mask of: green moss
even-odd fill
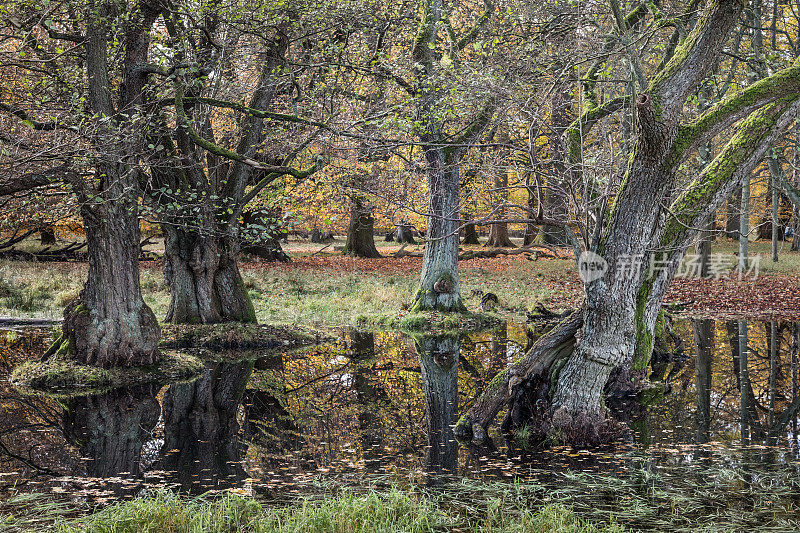
[[[147,383],[175,381],[189,379],[200,374],[204,367],[202,361],[191,355],[178,352],[166,352],[157,364],[139,367],[106,369],[88,365],[83,365],[62,356],[54,355],[44,362],[30,361],[16,367],[11,374],[11,380],[14,385],[39,390],[58,392],[86,393]]]

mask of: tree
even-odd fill
[[[652,353],[654,333],[664,295],[685,251],[712,215],[757,166],[786,125],[792,122],[800,105],[800,62],[732,93],[694,119],[682,120],[686,102],[712,68],[741,12],[741,3],[735,0],[715,0],[707,5],[691,30],[649,79],[640,81],[644,91],[635,97],[637,141],[612,208],[603,218],[604,231],[589,250],[602,256],[605,266],[603,276],[585,281],[585,301],[581,309],[534,345],[529,354],[498,377],[495,382],[457,426],[460,437],[484,436],[486,425],[497,414],[497,410],[524,381],[537,391],[550,384],[541,379],[557,360],[563,364],[549,398],[531,414],[548,435],[556,434],[573,443],[594,443],[609,438],[601,399],[612,370],[643,373]],[[694,179],[682,186],[678,180],[680,163],[704,143],[734,124],[736,129],[723,149]],[[614,99],[586,110],[569,128],[570,152],[576,159],[581,152],[579,144],[596,120],[621,104]],[[613,9],[619,31],[627,32],[626,18]],[[628,52],[628,58],[636,72],[642,67],[638,57]],[[673,192],[680,185],[681,193]]]
[[[137,163],[145,143],[141,127],[147,120],[143,107],[147,73],[138,67],[147,61],[151,28],[161,12],[161,4],[142,0],[123,13],[114,2],[71,2],[48,11],[46,18],[40,9],[21,4],[13,6],[14,50],[24,60],[13,63],[34,85],[42,81],[38,102],[22,81],[13,87],[12,104],[2,104],[2,109],[31,127],[39,136],[32,145],[47,143],[48,134],[54,141],[48,151],[30,160],[30,173],[3,181],[21,187],[52,182],[59,178],[68,182],[78,199],[86,235],[89,269],[87,281],[78,299],[65,308],[62,336],[47,353],[66,352],[80,362],[104,367],[146,365],[158,361],[159,328],[155,316],[142,299],[139,283],[139,182],[142,172]],[[41,36],[41,40],[26,38],[32,32]],[[65,45],[72,52],[63,54]],[[54,118],[42,122],[41,116]]]
[[[426,0],[423,4],[423,12],[412,51],[416,74],[415,94],[417,107],[418,136],[424,155],[429,198],[427,218],[426,241],[423,257],[420,285],[411,308],[417,310],[461,311],[465,308],[461,300],[458,271],[459,219],[459,164],[468,146],[476,140],[486,127],[494,111],[495,103],[491,97],[483,104],[475,119],[453,140],[445,132],[442,111],[442,77],[445,73],[441,66],[443,62],[452,64],[458,61],[458,54],[471,42],[494,8],[492,2],[487,0],[483,14],[479,17],[474,28],[460,39],[455,36],[443,0]],[[448,24],[449,34],[448,52],[443,54],[437,46],[440,27]]]

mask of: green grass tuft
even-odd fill
[[[445,503],[417,493],[393,489],[385,493],[371,492],[361,495],[346,492],[336,497],[320,501],[302,500],[289,507],[275,508],[265,506],[252,499],[237,495],[227,495],[215,500],[200,498],[188,500],[167,492],[157,492],[145,497],[109,507],[91,516],[71,521],[61,521],[57,527],[62,533],[83,532],[93,533],[218,532],[332,533],[368,532],[381,533],[409,532],[418,533],[453,531],[477,531],[501,533],[542,532],[592,533],[623,531],[618,525],[599,527],[583,522],[564,506],[548,505],[536,511],[513,508],[499,501],[492,501],[469,517],[449,510]]]

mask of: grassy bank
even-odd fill
[[[564,506],[556,504],[543,507],[536,511],[504,505],[499,501],[491,501],[467,514],[448,509],[445,502],[411,492],[392,490],[384,493],[371,492],[363,495],[345,493],[337,497],[319,501],[303,500],[290,507],[269,507],[244,496],[228,495],[215,499],[185,499],[168,492],[155,492],[146,497],[108,507],[95,514],[77,519],[64,519],[58,507],[29,508],[26,516],[0,515],[0,529],[23,531],[47,529],[62,532],[132,533],[167,532],[225,532],[336,533],[363,532],[378,533],[467,531],[502,533],[522,532],[585,533],[623,531],[619,526],[597,526],[582,521]]]
[[[303,324],[314,327],[337,327],[357,324],[358,318],[383,316],[397,312],[411,301],[416,290],[421,262],[420,258],[355,259],[336,253],[321,253],[316,255],[296,256],[287,264],[242,262],[241,269],[245,285],[251,295],[259,322],[276,325]],[[480,296],[472,291],[494,292],[499,298],[498,313],[532,310],[539,302],[556,311],[575,306],[581,297],[582,289],[572,260],[568,258],[543,258],[533,261],[521,256],[509,256],[490,259],[475,259],[461,262],[461,292],[467,306],[473,313],[479,310]],[[0,260],[0,316],[59,318],[66,303],[77,295],[85,279],[87,265],[78,263],[39,263]],[[770,280],[793,284],[800,273],[800,253],[789,251],[785,243],[778,263],[772,263],[769,256],[769,242],[750,243],[750,255],[761,255],[758,286],[748,281],[756,296],[763,295],[764,304],[752,305],[753,297],[749,296],[734,312],[766,305],[775,300],[768,292]],[[718,305],[718,295],[724,292],[728,301],[743,289],[733,281],[677,280],[676,297],[681,300],[708,300],[708,308]],[[169,294],[158,262],[142,263],[141,284],[145,300],[159,317],[165,317],[169,301]],[[732,266],[735,262],[736,243],[727,239],[721,239],[712,249],[717,261]],[[787,292],[782,285],[779,289],[782,300]]]
[[[251,296],[259,322],[269,324],[303,324],[320,327],[355,325],[358,317],[382,315],[397,311],[410,302],[417,288],[420,260],[416,258],[361,260],[331,254],[326,256],[298,258],[287,264],[243,263],[241,269],[245,285]],[[568,306],[581,289],[573,282],[578,278],[568,269],[569,261],[563,259],[530,261],[517,257],[499,259],[466,261],[462,267],[462,293],[469,309],[479,311],[480,296],[472,296],[472,290],[495,292],[499,297],[501,308],[530,309],[540,302],[556,307]],[[14,261],[0,261],[0,316],[60,318],[65,304],[79,293],[86,276],[86,264],[48,264]],[[169,294],[158,263],[144,263],[141,272],[141,285],[145,300],[160,319],[165,316],[169,301]]]

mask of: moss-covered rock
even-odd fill
[[[29,361],[18,366],[12,371],[11,380],[14,385],[41,391],[68,393],[74,392],[83,394],[147,383],[163,383],[193,379],[203,371],[204,365],[200,359],[192,355],[175,351],[163,352],[160,362],[152,365],[126,368],[112,368],[108,369],[80,364],[59,354],[55,354],[45,361]]]

